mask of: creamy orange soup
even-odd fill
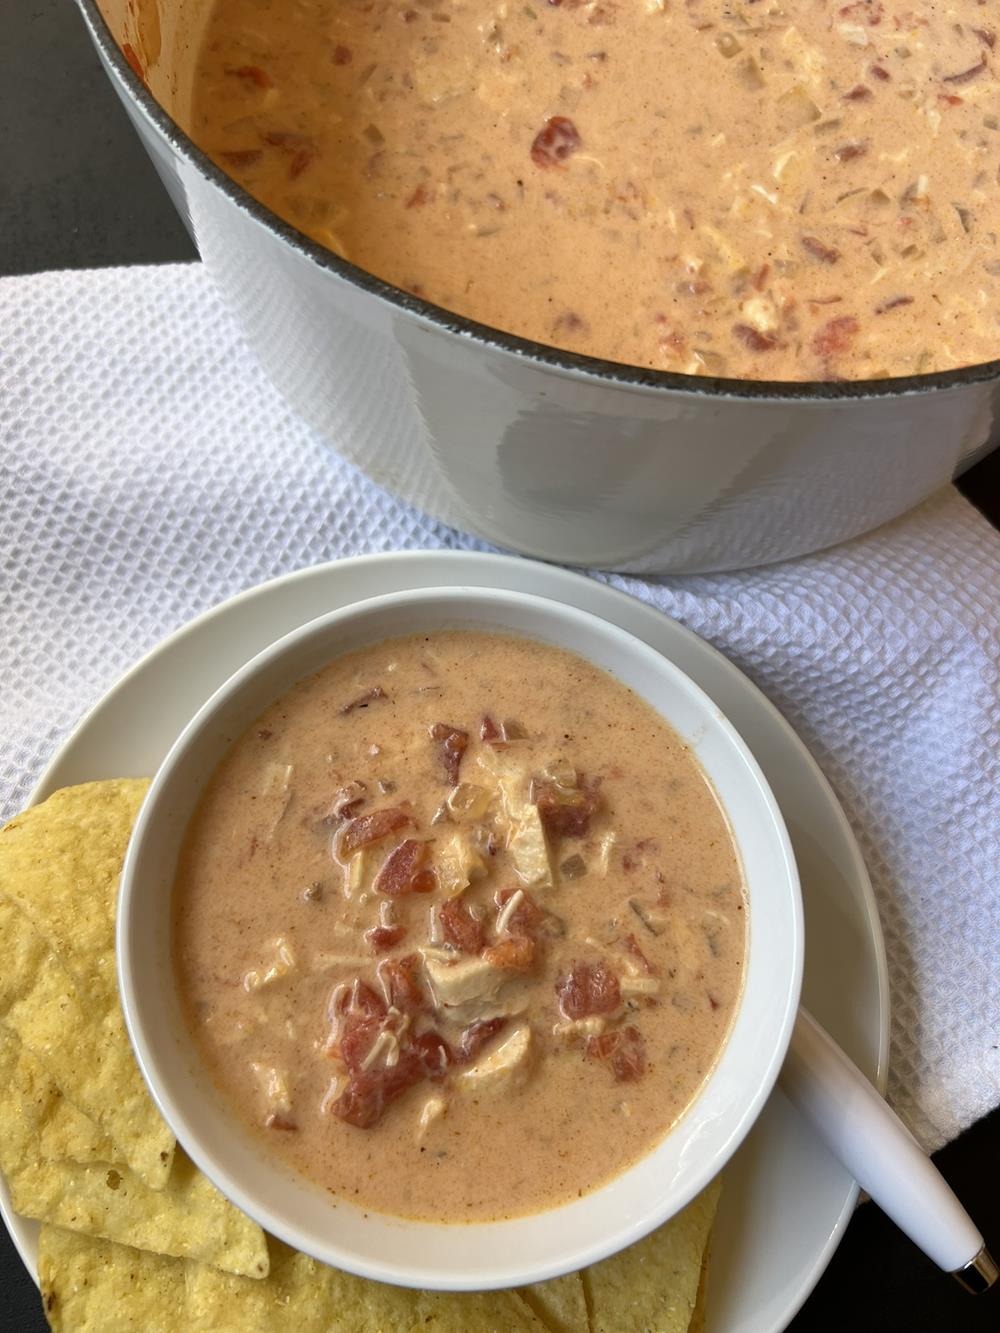
[[[924,3],[904,0],[297,0],[216,0],[196,75],[193,133],[214,159],[260,199],[316,240],[383,279],[478,321],[555,346],[642,366],[695,374],[791,380],[896,376],[985,361],[1000,355],[1000,147],[995,6],[976,0]]]
[[[731,1023],[741,987],[746,930],[741,873],[725,816],[693,755],[651,708],[610,676],[573,655],[518,637],[458,631],[392,641],[336,661],[277,701],[232,748],[210,781],[188,832],[175,885],[174,942],[177,981],[196,1041],[235,1118],[252,1124],[270,1152],[334,1194],[386,1213],[450,1221],[495,1219],[543,1210],[591,1190],[647,1154],[682,1114],[712,1068]]]

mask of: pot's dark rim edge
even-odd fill
[[[959,388],[1000,379],[1000,359],[930,374],[873,380],[839,381],[773,381],[707,377],[644,369],[589,356],[579,355],[494,329],[443,308],[386,283],[317,244],[278,217],[216,166],[160,105],[123,54],[95,0],[76,0],[92,36],[131,96],[173,150],[207,177],[233,204],[310,261],[365,292],[426,321],[444,332],[472,340],[547,368],[586,376],[617,387],[677,392],[713,399],[806,401],[810,402],[883,399]]]

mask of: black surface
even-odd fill
[[[197,257],[97,62],[71,0],[0,0],[0,274],[28,273],[50,269],[165,262]],[[935,1268],[870,1204],[858,1211],[831,1266],[791,1328],[794,1333],[896,1333],[996,1333],[1000,1327],[1000,1291],[974,1300]],[[996,1250],[1000,1252],[1000,1114],[997,1110],[934,1158]],[[5,1233],[0,1238],[0,1333],[42,1333],[45,1327],[35,1290]],[[1000,527],[1000,456],[998,452],[963,477],[959,487]],[[792,1200],[788,1206],[807,1210],[809,1200]]]

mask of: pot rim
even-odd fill
[[[543,369],[587,377],[612,387],[651,392],[683,393],[708,400],[826,402],[886,399],[956,389],[1000,380],[1000,358],[929,374],[866,380],[824,381],[775,381],[689,375],[645,368],[574,353],[496,329],[446,309],[386,282],[316,243],[261,203],[218,167],[162,107],[124,55],[95,0],[75,0],[95,43],[128,95],[176,154],[187,161],[244,213],[319,269],[331,272],[354,287],[434,326],[437,330],[535,364]]]

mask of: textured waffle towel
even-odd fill
[[[0,815],[15,812],[59,739],[122,671],[171,630],[220,599],[280,573],[348,554],[417,547],[484,548],[388,497],[330,451],[266,384],[198,265],[5,279],[0,282],[0,680]],[[831,552],[749,573],[643,581],[615,576],[610,581],[674,616],[719,647],[769,695],[809,745],[844,804],[872,873],[888,944],[894,1015],[889,1096],[926,1146],[935,1148],[1000,1102],[998,996],[1000,801],[1000,536],[950,487],[904,519]]]

